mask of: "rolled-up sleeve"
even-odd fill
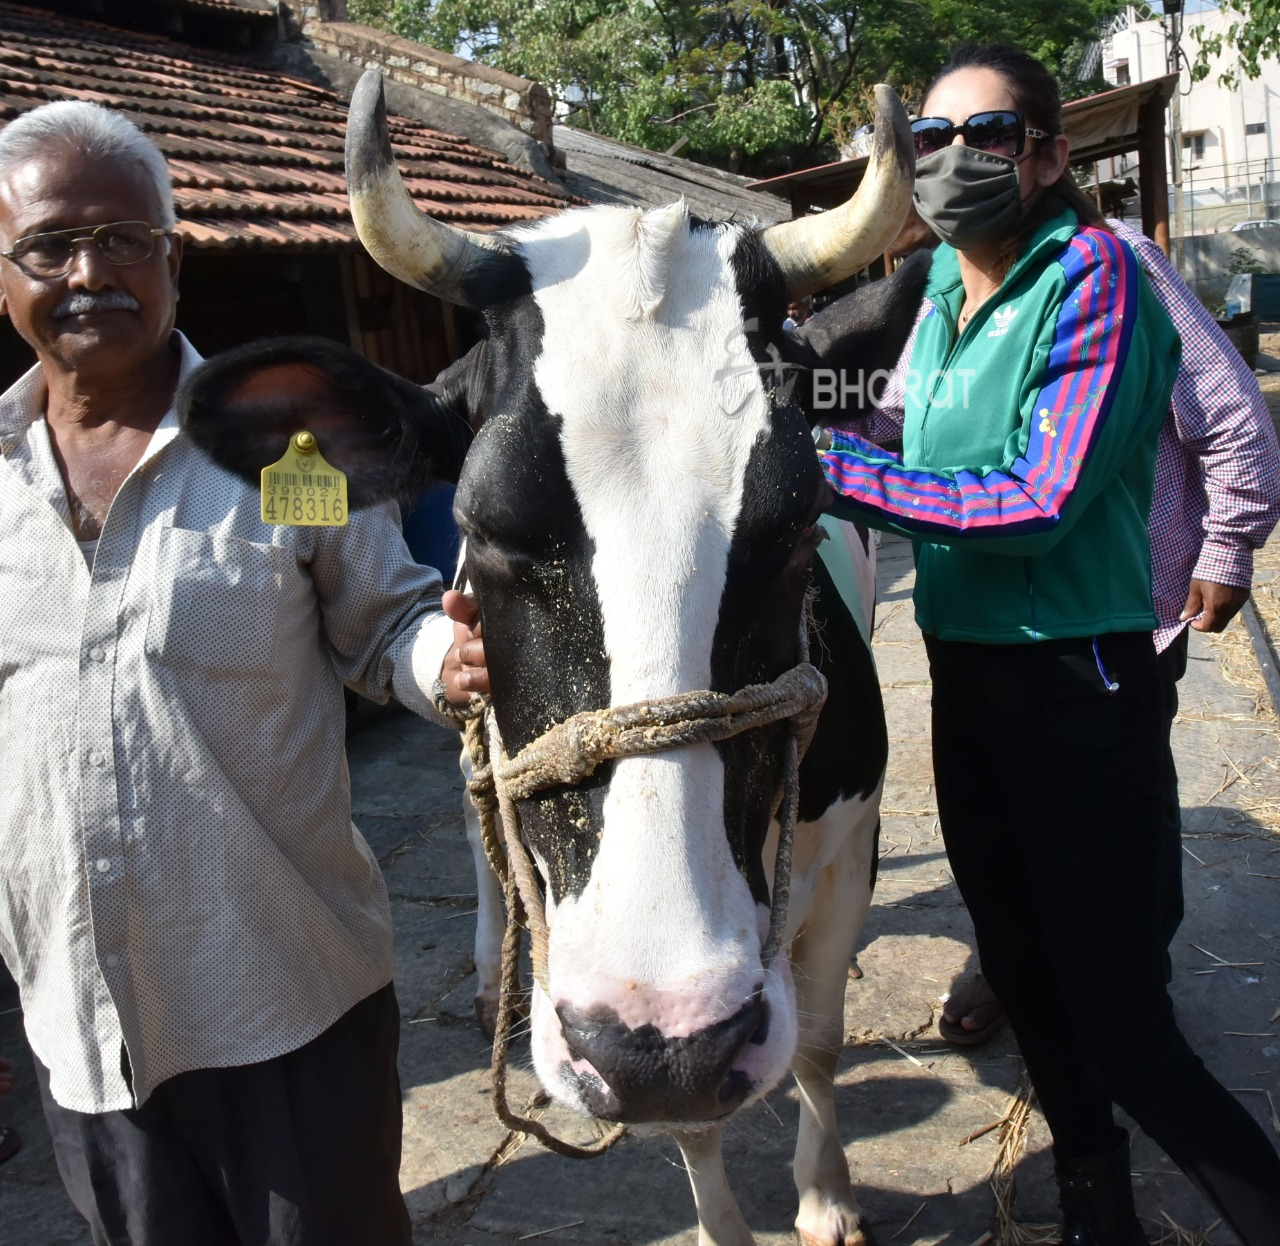
[[[347,526],[318,530],[311,567],[332,665],[342,683],[382,704],[392,695],[413,712],[447,726],[454,725],[436,711],[430,694],[452,640],[452,622],[441,611],[442,579],[438,570],[414,562],[402,537],[397,507],[389,503],[353,513]]]

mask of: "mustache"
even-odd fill
[[[54,318],[64,318],[79,315],[120,310],[129,311],[136,311],[140,309],[139,303],[129,294],[120,290],[106,290],[97,292],[76,291],[67,293],[57,304],[50,314]]]

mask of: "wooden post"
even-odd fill
[[[1159,245],[1167,256],[1170,252],[1168,186],[1167,166],[1165,150],[1165,104],[1158,96],[1145,101],[1139,111],[1139,183],[1143,231]]]

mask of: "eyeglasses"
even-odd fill
[[[126,221],[104,224],[92,229],[78,228],[31,235],[17,239],[11,250],[0,253],[29,277],[40,280],[64,276],[73,266],[77,246],[86,242],[91,243],[105,260],[116,266],[126,266],[142,262],[153,254],[156,237],[168,237],[173,231],[152,227],[145,221]]]
[[[911,123],[917,160],[930,155],[951,144],[958,133],[963,137],[967,147],[1015,158],[1022,153],[1026,138],[1041,139],[1050,137],[1047,131],[1026,125],[1021,114],[1010,109],[976,113],[958,126],[946,118],[930,117],[918,118]]]

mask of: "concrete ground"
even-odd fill
[[[910,605],[911,559],[906,543],[887,539],[882,550],[876,651],[889,714],[891,748],[879,889],[856,957],[863,977],[850,981],[837,1098],[842,1134],[864,1207],[883,1246],[972,1246],[996,1223],[997,1198],[1023,1222],[1051,1222],[1055,1207],[1044,1125],[1032,1111],[1023,1130],[983,1130],[1006,1117],[1022,1071],[1008,1030],[984,1048],[962,1052],[937,1042],[935,1026],[945,991],[974,968],[967,916],[949,874],[934,811],[928,758],[928,676]],[[401,1063],[406,1113],[402,1181],[420,1246],[504,1246],[525,1241],[598,1246],[696,1246],[696,1221],[676,1147],[663,1138],[629,1138],[601,1159],[564,1160],[507,1133],[488,1107],[488,1050],[473,1018],[471,940],[475,885],[462,825],[456,738],[400,711],[362,706],[349,739],[357,821],[380,857],[393,899],[397,938],[396,981],[403,1017]],[[1173,948],[1177,1013],[1194,1046],[1274,1138],[1280,1129],[1280,968],[1280,786],[1275,719],[1253,688],[1227,682],[1250,676],[1230,631],[1225,641],[1194,636],[1175,739],[1183,790],[1187,918]],[[16,1063],[19,1084],[0,1112],[25,1135],[24,1151],[0,1170],[0,1241],[6,1246],[59,1246],[90,1241],[61,1191],[39,1110],[15,999],[0,1002],[0,1051]],[[730,1178],[761,1246],[790,1243],[794,1196],[788,1167],[798,1106],[786,1083],[729,1129],[725,1151]],[[1179,1246],[1202,1241],[1215,1216],[1159,1151],[1139,1135],[1133,1147],[1138,1206],[1154,1238],[1175,1224],[1193,1232]],[[536,1098],[525,1047],[516,1046],[511,1100],[522,1108]],[[544,1117],[563,1135],[583,1141],[592,1133],[585,1123],[552,1111]],[[1262,570],[1270,584],[1280,576],[1279,549]],[[1237,1246],[1221,1226],[1206,1237],[1215,1246]]]

